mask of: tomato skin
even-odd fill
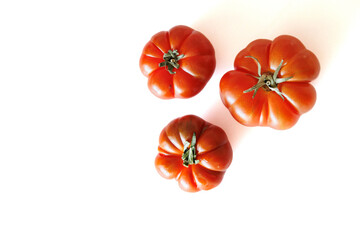
[[[316,101],[316,92],[314,87],[309,83],[319,75],[320,69],[320,64],[316,56],[303,45],[297,38],[287,35],[282,35],[273,40],[259,39],[252,42],[244,49],[239,52],[236,57],[234,63],[234,69],[224,74],[220,82],[220,94],[222,101],[236,120],[242,124],[248,126],[267,126],[281,130],[290,128],[295,125],[301,115],[311,109],[314,105]],[[269,91],[262,87],[259,89],[253,97],[253,93],[243,92],[256,85],[258,80],[252,76],[258,76],[258,67],[256,61],[246,56],[251,56],[257,59],[261,66],[261,74],[269,73],[273,74],[283,60],[278,76],[280,78],[292,78],[276,85],[284,97],[284,101],[275,91]]]
[[[166,179],[176,179],[181,189],[188,192],[196,192],[202,190],[209,190],[219,185],[222,180],[226,170],[230,166],[232,159],[232,149],[226,134],[221,128],[210,123],[194,115],[188,115],[172,120],[162,131],[159,138],[158,154],[155,160],[155,166],[159,174]],[[197,139],[196,144],[197,158],[200,162],[186,167],[183,164],[182,155],[184,151],[185,141],[190,142],[194,133]]]
[[[216,66],[215,51],[209,40],[201,33],[187,26],[180,25],[172,28],[168,31],[162,31],[154,35],[151,39],[145,46],[142,52],[139,65],[142,72],[148,79],[148,89],[156,96],[163,99],[182,98],[189,98],[194,96],[200,92],[205,86],[213,74]],[[160,67],[159,64],[164,61],[163,56],[170,50],[177,50],[180,55],[185,56],[178,61],[179,68],[174,70],[175,74],[170,74],[165,67]]]

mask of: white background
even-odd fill
[[[73,0],[51,1],[5,1],[0,1],[0,239],[243,239],[247,240],[284,239],[360,239],[360,186],[359,47],[360,1],[336,1],[316,0],[297,1],[194,1],[85,1]],[[302,116],[294,127],[284,132],[262,127],[248,128],[235,122],[220,100],[218,85],[222,75],[232,68],[235,55],[250,42],[258,38],[272,39],[281,34],[290,34],[297,37],[319,57],[322,72],[314,83],[318,99],[313,109]],[[154,168],[159,133],[170,120],[188,114],[195,114],[223,128],[227,133],[234,150],[233,161],[220,186],[210,191],[191,194],[181,191],[175,181],[162,179]],[[204,33],[214,45],[217,61],[217,68],[212,78],[200,94],[188,100],[161,100],[152,95],[147,88],[147,80],[140,72],[138,62],[143,47],[153,34],[179,24],[185,24]]]

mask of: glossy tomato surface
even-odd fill
[[[287,129],[295,125],[298,120],[300,115],[308,111],[314,106],[316,99],[316,91],[310,82],[318,76],[320,69],[320,65],[317,57],[302,44],[297,38],[287,35],[282,35],[273,40],[259,39],[252,42],[236,56],[234,64],[235,69],[226,73],[222,78],[220,82],[220,93],[222,101],[236,120],[242,124],[248,126],[267,126],[277,129]],[[274,75],[278,76],[276,81],[266,83],[265,76],[272,79]],[[253,91],[252,87],[258,85],[258,90]],[[278,68],[278,74],[275,73]]]
[[[215,52],[213,47],[209,40],[200,32],[186,26],[180,25],[172,28],[168,31],[162,31],[154,35],[144,48],[140,60],[140,68],[142,72],[148,79],[148,87],[153,94],[162,99],[181,98],[189,98],[194,96],[200,92],[205,86],[214,72],[216,63],[215,58]]]
[[[208,190],[213,188],[220,184],[227,169],[231,163],[232,159],[232,149],[226,134],[221,128],[210,123],[194,115],[189,115],[176,119],[170,122],[162,131],[159,138],[158,154],[155,161],[155,166],[159,174],[163,177],[169,179],[176,179],[181,189],[190,192],[196,192],[202,190]],[[185,164],[184,159],[184,154],[191,146],[195,135],[196,137],[196,143],[194,142],[195,163],[191,164]]]

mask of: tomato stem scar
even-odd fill
[[[196,159],[196,151],[195,147],[196,143],[196,135],[197,134],[193,133],[192,139],[190,144],[187,140],[184,144],[184,150],[182,155],[183,165],[183,166],[187,167],[190,165],[199,163],[199,160]]]
[[[282,83],[292,78],[293,77],[282,78],[278,78],[278,75],[283,64],[283,59],[273,74],[269,72],[261,74],[261,65],[257,58],[256,58],[252,56],[244,56],[247,58],[251,58],[257,63],[258,69],[258,77],[256,76],[250,75],[253,77],[257,79],[258,79],[258,83],[252,87],[244,91],[243,92],[243,93],[247,93],[253,91],[254,91],[252,98],[254,98],[258,90],[262,87],[267,91],[272,91],[276,92],[284,101],[284,97],[283,95],[278,88],[278,84]]]
[[[174,74],[177,73],[173,71],[174,68],[178,69],[180,66],[178,62],[178,61],[184,57],[184,54],[179,55],[178,51],[176,50],[168,50],[168,52],[163,54],[163,62],[159,63],[159,67],[165,67],[165,68],[170,74]]]

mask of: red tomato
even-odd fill
[[[228,139],[225,133],[221,128],[203,120],[199,117],[192,115],[188,115],[177,119],[170,122],[162,131],[159,138],[158,154],[155,161],[155,166],[159,174],[163,177],[169,179],[175,178],[182,189],[189,192],[196,192],[202,190],[208,190],[217,186],[222,180],[226,170],[232,162],[232,149]]]
[[[282,35],[273,40],[259,39],[252,42],[236,56],[234,64],[235,69],[226,73],[222,78],[220,82],[220,91],[221,99],[232,115],[239,122],[247,126],[269,126],[276,129],[287,129],[293,126],[298,120],[300,115],[308,111],[314,106],[316,99],[316,92],[310,81],[314,80],[318,75],[320,70],[320,65],[317,57],[302,44],[297,38],[286,35]]]
[[[203,89],[214,72],[216,63],[215,58],[215,52],[213,47],[209,40],[201,33],[187,26],[176,26],[168,31],[163,31],[154,35],[144,48],[140,60],[140,68],[142,72],[148,79],[148,86],[151,92],[158,97],[163,99],[180,98],[189,98],[195,96]]]

